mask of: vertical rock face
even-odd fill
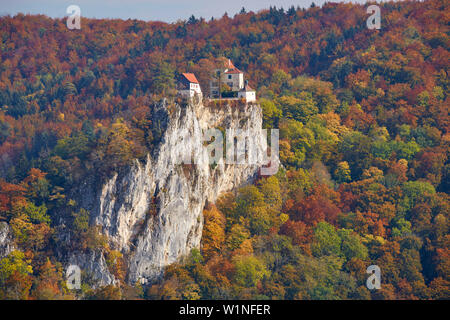
[[[13,244],[12,242],[12,238],[11,231],[9,225],[5,222],[0,222],[0,259],[7,256],[9,253],[15,249]]]
[[[138,281],[144,282],[160,277],[164,267],[176,261],[189,253],[192,248],[200,246],[203,223],[202,211],[207,201],[214,202],[220,194],[252,180],[260,167],[264,164],[267,145],[266,139],[262,132],[262,113],[260,107],[256,105],[209,107],[194,103],[190,103],[185,106],[178,106],[170,115],[163,103],[157,111],[158,117],[164,120],[165,126],[160,145],[153,155],[148,155],[144,165],[136,160],[126,173],[120,176],[116,174],[104,184],[93,208],[93,223],[101,226],[104,234],[108,236],[111,247],[122,252],[128,262],[128,283],[134,283]],[[235,132],[239,129],[245,130],[250,138],[254,153],[250,163],[236,164],[226,164],[223,158],[216,166],[210,165],[206,145],[203,134],[205,130],[214,128]],[[180,159],[188,158],[192,155],[192,165],[181,164]]]

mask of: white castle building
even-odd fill
[[[214,70],[214,75],[210,82],[210,98],[242,98],[249,102],[256,101],[256,91],[249,86],[247,81],[245,81],[244,74],[241,70],[234,66],[234,65],[229,58],[226,64],[223,68],[221,68]]]

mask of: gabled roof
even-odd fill
[[[182,77],[183,75],[189,82],[198,84],[199,83],[197,79],[193,73],[182,73]]]
[[[224,73],[227,74],[233,74],[244,73],[237,68],[236,68],[230,59],[229,58],[224,68],[228,70]]]

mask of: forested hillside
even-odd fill
[[[23,15],[0,17],[0,222],[10,225],[16,250],[0,260],[0,299],[122,298],[181,299],[450,299],[449,107],[450,11],[448,0],[390,2],[381,4],[381,30],[368,30],[366,5],[326,3],[323,7],[272,9],[256,13],[243,11],[235,16],[211,20],[195,18],[171,24],[156,22],[81,19],[81,30],[68,30],[65,19]],[[168,267],[163,280],[150,286],[110,286],[94,290],[85,283],[81,291],[71,292],[66,288],[63,265],[55,253],[60,212],[72,207],[73,245],[82,250],[95,248],[106,251],[109,270],[123,282],[126,262],[119,252],[110,249],[96,227],[89,224],[89,212],[79,210],[70,193],[85,177],[94,175],[99,182],[137,158],[142,159],[161,140],[161,132],[154,129],[151,113],[154,103],[165,97],[174,104],[174,80],[180,72],[193,72],[207,92],[209,73],[217,56],[230,58],[256,89],[266,128],[280,128],[280,159],[283,166],[277,174],[225,195],[205,208],[202,246],[182,263]],[[381,290],[366,289],[366,267],[378,264],[382,275]]]

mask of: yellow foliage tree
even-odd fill
[[[224,216],[213,204],[203,211],[204,219],[204,225],[202,239],[202,246],[203,256],[207,259],[222,250],[225,239],[225,225],[226,221]]]

